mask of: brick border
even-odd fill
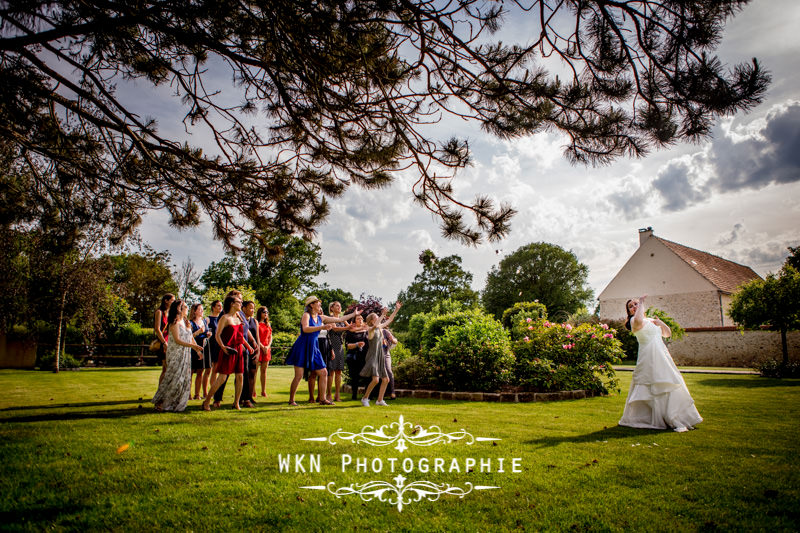
[[[599,395],[591,391],[583,390],[562,391],[545,393],[523,392],[514,393],[510,392],[493,393],[475,392],[463,392],[405,389],[395,389],[395,395],[399,398],[430,399],[460,401],[476,401],[510,403],[522,403],[556,401],[590,398]],[[348,384],[342,384],[342,393],[351,394],[352,389]],[[358,393],[363,394],[365,387],[359,387]]]

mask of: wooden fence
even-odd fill
[[[87,367],[118,366],[154,366],[158,364],[157,356],[149,350],[149,344],[65,344],[65,352],[79,360]],[[283,364],[291,345],[278,345],[272,344],[272,360],[270,364]],[[54,345],[38,344],[39,353],[54,350]]]

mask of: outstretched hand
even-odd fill
[[[357,307],[354,312],[354,316],[360,315],[362,313],[362,309],[361,309]]]

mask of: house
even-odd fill
[[[663,310],[677,321],[683,328],[714,328],[735,326],[727,313],[732,295],[741,284],[761,277],[750,268],[708,253],[655,236],[652,228],[639,229],[639,247],[599,296],[599,314],[602,319],[617,319],[626,317],[625,304],[627,300],[644,294],[649,295],[646,304]]]

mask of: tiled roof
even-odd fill
[[[761,279],[759,275],[750,268],[702,251],[687,247],[677,243],[653,236],[675,253],[691,267],[722,291],[726,293],[734,293],[738,286],[753,279]]]

